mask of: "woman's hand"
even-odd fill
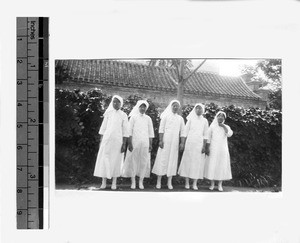
[[[159,142],[159,146],[162,150],[164,147],[164,143],[161,139]]]
[[[208,146],[205,150],[205,153],[208,157],[210,153],[210,148]]]
[[[205,153],[208,157],[210,153],[210,144],[208,143],[206,143],[205,149]]]
[[[219,127],[220,125],[224,130],[226,134],[228,132],[228,128],[226,127],[224,123],[219,123]]]
[[[130,141],[128,145],[128,149],[131,153],[133,150],[133,146],[131,142]]]
[[[126,149],[126,145],[127,144],[123,143],[121,149],[121,153],[124,153]]]
[[[182,141],[182,144],[181,142],[179,148],[181,153],[182,151],[183,153],[185,146],[185,145]]]

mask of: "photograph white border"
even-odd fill
[[[292,0],[232,1],[111,1],[98,2],[89,0],[85,1],[64,2],[60,1],[58,5],[31,1],[10,1],[1,11],[1,65],[1,147],[1,242],[71,242],[101,242],[106,240],[110,242],[184,242],[188,241],[219,242],[300,242],[296,218],[300,216],[298,191],[300,186],[299,179],[298,145],[295,140],[300,135],[296,124],[299,89],[298,75],[299,65],[300,2]],[[136,193],[65,191],[55,191],[54,122],[54,59],[148,58],[153,57],[169,58],[173,57],[216,58],[282,58],[283,68],[283,177],[282,193],[223,193],[219,194],[195,193]],[[16,230],[16,186],[15,139],[16,67],[16,17],[22,16],[49,17],[50,49],[49,55],[50,95],[50,230]]]

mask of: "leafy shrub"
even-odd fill
[[[222,110],[227,113],[226,123],[233,129],[234,135],[228,139],[233,178],[231,181],[225,182],[228,185],[258,187],[281,186],[281,145],[282,113],[277,110],[263,110],[256,108],[245,109],[233,106],[220,107],[212,103],[206,105],[206,111],[204,115],[208,120],[210,124],[218,110]],[[56,111],[56,168],[56,182],[59,183],[81,184],[99,182],[99,178],[92,176],[99,147],[99,137],[98,132],[103,119],[103,114],[109,104],[111,97],[105,94],[99,89],[93,89],[86,93],[81,92],[77,90],[72,91],[56,89],[56,101],[55,105]],[[153,140],[153,149],[151,155],[151,169],[156,156],[158,145],[159,112],[157,108],[149,98],[149,107],[146,113],[150,116],[153,122],[155,137]],[[123,111],[128,114],[136,103],[141,97],[132,95],[124,100]],[[193,108],[191,105],[187,105],[182,108],[182,116],[186,121],[186,117]],[[184,180],[177,175],[174,179],[174,184],[183,184]],[[144,182],[154,185],[156,179],[155,175],[151,174],[151,179]],[[128,181],[128,179],[123,178],[119,178],[120,183]]]

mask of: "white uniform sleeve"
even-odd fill
[[[212,127],[210,127],[208,128],[207,137],[207,143],[210,143],[211,142],[212,134]]]
[[[133,131],[135,120],[134,116],[132,116],[129,120],[129,121],[128,136],[132,136],[133,132]]]
[[[203,137],[203,139],[208,139],[208,131],[209,127],[208,126],[208,122],[206,118],[204,121]]]
[[[149,138],[154,138],[154,132],[152,120],[148,115],[148,128]]]
[[[226,126],[228,130],[227,134],[226,135],[227,137],[231,137],[233,135],[233,131],[231,129],[227,124]]]
[[[183,135],[181,136],[186,137],[187,137],[190,129],[191,124],[191,120],[188,120],[185,126]]]
[[[107,126],[108,118],[106,115],[103,120],[99,130],[99,134],[102,135],[105,133]]]
[[[126,113],[124,113],[123,118],[122,125],[122,129],[123,137],[129,137],[129,130],[128,117]]]
[[[180,118],[180,137],[184,137],[185,135],[185,124],[184,120],[180,115],[181,120]]]
[[[162,120],[160,122],[159,129],[159,133],[165,133],[165,129],[166,121],[167,120],[165,116],[163,119],[162,117]]]

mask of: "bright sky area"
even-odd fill
[[[242,67],[246,65],[250,65],[254,66],[257,63],[258,59],[208,59],[206,63],[218,66],[219,66],[219,73],[220,75],[231,76],[237,76],[241,75],[241,71]],[[194,59],[193,62],[194,66],[197,67],[199,63],[200,64],[202,60],[201,60]],[[198,70],[201,71],[201,68]]]
[[[208,65],[210,66],[214,66],[219,68],[219,73],[220,75],[229,76],[237,76],[241,75],[241,68],[245,65],[252,65],[254,66],[259,59],[207,59],[206,63],[199,69],[199,71],[204,70],[206,70]],[[202,59],[192,59],[192,62],[195,68],[204,60]],[[138,60],[134,59],[126,60],[126,61],[139,62],[144,63],[150,59]]]

